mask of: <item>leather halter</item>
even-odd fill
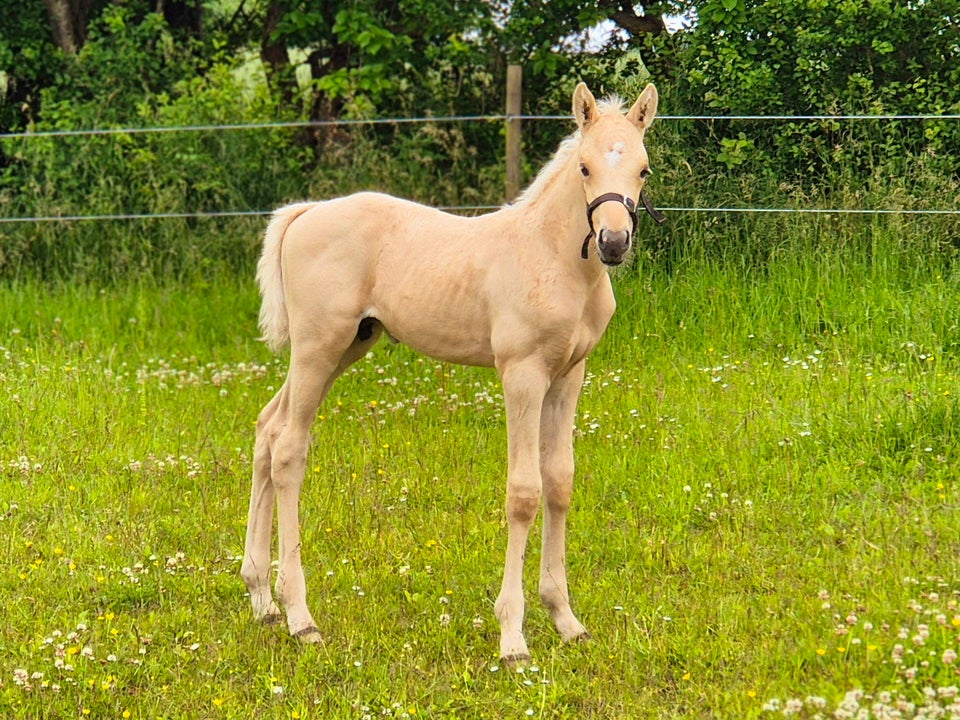
[[[588,258],[588,249],[590,241],[596,234],[592,218],[594,211],[602,204],[606,202],[617,202],[625,207],[631,219],[631,237],[635,231],[638,220],[638,216],[636,202],[630,198],[620,194],[611,192],[603,194],[597,197],[587,205],[587,219],[590,231],[584,240],[582,247],[581,256],[584,260]],[[645,210],[657,224],[663,224],[666,219],[652,204],[646,195],[641,191],[639,196]]]

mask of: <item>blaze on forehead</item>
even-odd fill
[[[625,147],[625,142],[621,140],[612,144],[610,148],[605,155],[606,160],[609,166],[614,167],[620,163]]]

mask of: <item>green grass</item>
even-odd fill
[[[504,547],[505,432],[496,376],[489,371],[444,365],[383,342],[336,385],[318,420],[301,507],[309,600],[327,643],[303,648],[280,628],[254,625],[239,575],[255,415],[283,380],[284,364],[255,340],[258,300],[251,275],[172,284],[141,280],[104,286],[17,282],[0,289],[0,607],[0,710],[15,718],[129,717],[772,718],[793,698],[798,717],[831,716],[841,703],[895,707],[897,700],[948,707],[958,679],[960,640],[960,486],[957,473],[960,408],[960,276],[947,256],[904,245],[896,231],[865,225],[859,242],[818,243],[802,236],[804,224],[761,262],[691,240],[617,275],[618,315],[594,356],[578,415],[578,474],[568,551],[573,604],[595,639],[586,645],[563,646],[536,598],[537,534],[528,555],[528,640],[535,660],[521,672],[499,664],[494,613]]]

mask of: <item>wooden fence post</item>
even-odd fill
[[[522,66],[510,64],[507,69],[506,102],[506,160],[505,193],[507,202],[513,201],[520,191],[521,175],[521,121],[519,117],[522,110]]]

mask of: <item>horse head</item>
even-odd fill
[[[628,112],[622,114],[619,104],[614,102],[599,105],[585,83],[580,83],[573,93],[573,113],[581,134],[579,153],[579,167],[582,178],[590,232],[584,242],[583,255],[586,259],[590,239],[595,238],[600,259],[605,265],[620,265],[630,251],[637,218],[637,208],[646,179],[651,173],[649,160],[644,144],[644,134],[655,118],[659,95],[652,84],[647,85]],[[662,222],[644,196],[643,205],[658,222]]]

